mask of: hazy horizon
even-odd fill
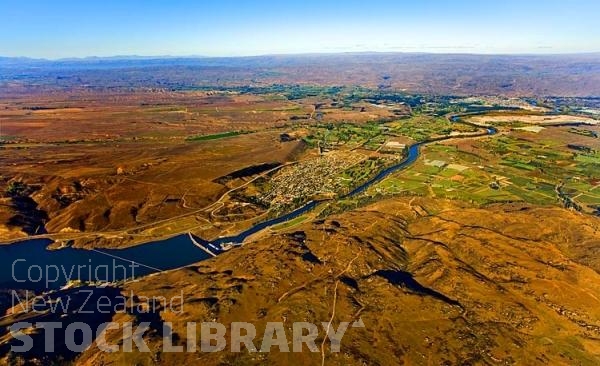
[[[337,52],[309,52],[287,53],[276,53],[254,54],[229,56],[225,55],[180,54],[150,54],[146,55],[134,54],[92,55],[83,56],[47,57],[34,57],[19,55],[12,56],[0,54],[0,58],[24,59],[42,61],[58,61],[98,59],[102,60],[119,59],[165,59],[169,58],[198,59],[239,58],[281,57],[288,56],[309,56],[364,55],[437,55],[441,56],[448,55],[475,56],[530,56],[534,57],[573,56],[600,55],[600,51],[583,52],[545,53],[487,53],[465,52],[442,52],[410,51],[341,51]]]
[[[64,0],[52,2],[7,0],[0,3],[0,56],[49,59],[124,56],[157,57],[242,57],[246,56],[382,52],[493,54],[575,54],[600,52],[600,29],[595,25],[600,3],[591,1],[530,1],[526,3],[514,0],[495,2],[464,1],[451,4],[438,0],[432,0],[415,3],[380,0],[368,2],[351,1],[341,4],[330,1],[310,1],[286,3],[269,0],[243,2],[230,0],[217,3],[200,3],[188,0],[173,2],[147,1],[120,1],[84,2]]]

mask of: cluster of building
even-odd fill
[[[344,171],[363,160],[365,158],[360,154],[349,154],[341,152],[333,151],[321,156],[299,162],[299,163],[281,170],[270,180],[269,189],[259,197],[261,201],[272,206],[274,205],[289,204],[295,201],[303,201],[316,195],[323,194],[327,194],[339,192],[343,185],[343,178],[341,177]]]

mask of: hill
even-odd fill
[[[176,316],[161,308],[152,315],[121,315],[113,319],[120,322],[152,319],[156,329],[164,321],[172,322],[179,344],[185,344],[185,322],[219,321],[228,327],[234,320],[257,324],[257,340],[261,339],[267,322],[283,321],[290,333],[291,322],[304,321],[318,323],[330,321],[336,330],[341,322],[363,321],[365,328],[348,328],[341,344],[341,353],[330,353],[329,341],[323,343],[323,330],[317,339],[318,352],[282,353],[273,348],[271,353],[162,353],[161,333],[155,330],[146,339],[152,351],[146,354],[103,353],[90,348],[77,360],[78,364],[104,364],[116,361],[141,364],[155,362],[174,364],[182,362],[212,364],[320,364],[323,359],[330,365],[454,364],[597,364],[600,360],[600,280],[598,256],[600,220],[558,208],[543,208],[525,205],[499,205],[482,209],[451,201],[406,198],[386,200],[357,210],[304,224],[291,232],[266,237],[223,256],[183,269],[150,277],[126,285],[124,292],[134,291],[137,296],[174,296],[183,291],[182,313]],[[108,336],[109,343],[118,344],[120,332]]]

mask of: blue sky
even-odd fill
[[[263,1],[142,0],[53,0],[39,1],[17,0],[0,0],[0,55],[52,58],[123,55],[186,55],[231,56],[283,53],[388,51],[411,52],[526,53],[600,52],[600,1],[596,0],[519,0],[485,1],[398,0],[338,1],[323,0],[285,1]]]

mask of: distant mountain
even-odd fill
[[[367,87],[437,94],[455,94],[459,95],[490,94],[513,96],[551,95],[572,96],[600,96],[600,54],[536,55],[485,55],[463,54],[389,53],[344,53],[338,54],[273,55],[246,57],[225,57],[123,56],[52,60],[0,57],[0,82],[18,82],[24,86],[33,84],[56,88],[68,88],[84,85],[88,87],[154,87],[182,89],[201,86],[222,86],[261,85],[277,83],[285,84],[360,85]]]

